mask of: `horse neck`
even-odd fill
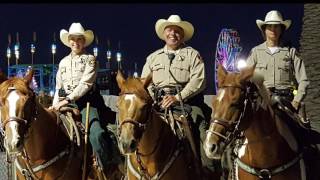
[[[51,158],[55,155],[62,149],[58,145],[65,141],[61,135],[61,131],[57,123],[56,115],[52,112],[49,112],[44,109],[43,106],[38,103],[36,105],[37,112],[36,119],[32,120],[33,121],[30,126],[24,143],[25,149],[31,161],[35,161],[45,159]]]
[[[153,160],[154,163],[161,162],[165,160],[176,147],[175,147],[177,143],[177,138],[173,133],[169,125],[162,120],[160,116],[154,112],[152,114],[152,118],[150,122],[139,143],[138,150],[139,148],[139,153],[143,154],[148,156],[142,156],[142,160],[143,159],[147,161]]]
[[[254,109],[251,116],[248,116],[250,124],[246,130],[245,129],[245,134],[249,141],[250,140],[263,139],[264,139],[271,136],[272,135],[276,135],[277,133],[277,131],[274,116],[269,107],[266,109],[264,109],[260,107],[258,110],[259,111],[254,112]]]
[[[271,166],[275,164],[273,163],[278,163],[287,161],[294,157],[296,153],[296,145],[288,144],[288,139],[284,139],[286,138],[284,134],[283,129],[279,131],[279,124],[277,123],[282,123],[276,117],[270,105],[266,110],[261,108],[256,112],[252,114],[249,118],[251,118],[251,123],[248,128],[244,131],[245,139],[244,145],[240,148],[240,152],[242,148],[242,160],[246,160],[252,162],[259,163],[254,165],[258,167],[262,165],[267,165],[269,162]],[[280,152],[286,152],[284,153],[278,153]]]

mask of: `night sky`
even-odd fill
[[[115,62],[115,53],[118,49],[118,43],[120,40],[120,48],[123,58],[123,67],[129,74],[133,72],[134,62],[138,63],[138,71],[140,75],[146,57],[154,51],[164,46],[164,42],[159,39],[155,32],[154,26],[157,20],[162,18],[166,19],[172,14],[178,14],[184,20],[191,22],[195,28],[195,33],[192,39],[186,43],[198,50],[206,63],[207,80],[207,84],[206,94],[213,94],[213,89],[214,59],[216,43],[220,32],[222,28],[235,28],[240,34],[243,50],[240,56],[246,58],[251,48],[261,43],[262,39],[260,32],[256,25],[255,20],[258,19],[264,20],[265,14],[271,10],[279,10],[285,19],[290,19],[294,22],[284,36],[285,40],[290,40],[295,47],[299,47],[299,40],[301,32],[303,13],[303,4],[283,4],[278,3],[262,4],[263,3],[255,4],[248,3],[242,4],[224,4],[220,3],[216,4],[205,3],[201,4],[131,4],[86,4],[1,4],[0,9],[0,65],[2,70],[6,72],[7,67],[6,52],[8,41],[8,34],[10,33],[12,37],[12,45],[15,41],[16,32],[19,32],[21,63],[31,63],[30,45],[32,41],[32,34],[36,31],[37,37],[35,58],[34,60],[36,64],[52,63],[51,46],[53,39],[53,33],[56,32],[56,41],[57,47],[56,62],[69,53],[69,49],[60,42],[59,33],[62,28],[68,30],[72,22],[79,22],[83,25],[85,29],[91,29],[98,37],[98,44],[99,50],[98,59],[102,68],[106,60],[107,40],[110,40],[113,59]],[[93,44],[86,49],[92,53]],[[10,63],[14,63],[14,57]]]

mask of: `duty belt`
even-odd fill
[[[271,93],[274,94],[278,95],[279,96],[292,96],[293,94],[293,90],[291,89],[277,89],[273,87],[272,88],[268,88]]]
[[[176,87],[172,86],[174,87],[158,87],[154,88],[155,97],[157,102],[161,102],[163,97],[166,95],[174,95],[178,94]],[[182,88],[178,87],[180,91],[182,90],[180,89]]]

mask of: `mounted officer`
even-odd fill
[[[108,174],[108,170],[118,164],[121,160],[114,154],[118,154],[117,144],[112,133],[106,128],[107,124],[114,120],[115,120],[115,114],[111,112],[111,110],[105,106],[104,101],[96,84],[97,68],[97,63],[95,57],[85,51],[85,47],[89,46],[93,42],[94,36],[93,32],[90,30],[85,30],[80,23],[72,23],[68,31],[63,28],[60,32],[60,38],[63,44],[71,48],[71,53],[61,60],[56,76],[56,89],[51,109],[59,110],[62,106],[73,105],[77,107],[81,113],[82,117],[82,123],[85,125],[86,103],[90,101],[89,128],[89,136],[90,142],[98,160],[98,164],[103,168],[105,174]]]
[[[174,122],[169,120],[173,130],[176,124],[178,127],[176,132],[178,136],[181,135],[181,131],[184,131],[184,135],[191,141],[191,146],[195,154],[200,154],[203,165],[212,171],[215,171],[214,162],[206,157],[202,148],[202,143],[205,137],[205,131],[208,126],[207,120],[210,118],[211,110],[204,102],[203,93],[202,93],[206,86],[205,67],[199,52],[193,48],[185,44],[185,42],[191,39],[194,32],[194,28],[192,24],[186,21],[181,20],[180,16],[176,15],[172,15],[167,19],[160,19],[156,22],[155,27],[156,33],[161,40],[165,41],[165,46],[149,55],[143,68],[141,77],[143,78],[152,73],[153,83],[148,89],[151,95],[158,106],[160,112],[167,114],[172,117],[171,112],[175,114],[191,115],[191,118],[188,117],[192,132],[188,132],[187,128],[183,128],[179,127],[179,123],[175,124]],[[191,140],[192,133],[195,141]],[[182,124],[181,126],[186,126]]]

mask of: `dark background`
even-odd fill
[[[58,4],[54,3],[42,4],[37,3],[25,4],[18,3],[14,4],[0,4],[0,66],[2,70],[6,72],[7,68],[6,50],[8,45],[8,34],[12,35],[12,41],[11,50],[16,41],[15,35],[19,31],[20,45],[20,62],[26,64],[31,63],[30,45],[32,41],[32,35],[35,31],[37,35],[36,48],[34,63],[39,64],[52,63],[51,45],[53,41],[53,34],[56,33],[56,42],[57,46],[56,63],[63,57],[69,53],[69,49],[60,42],[59,33],[62,28],[68,30],[72,22],[79,22],[83,25],[85,29],[91,29],[98,37],[98,44],[99,50],[98,59],[100,63],[100,67],[105,67],[107,46],[107,41],[110,41],[113,59],[115,62],[115,52],[119,49],[118,45],[120,41],[120,50],[122,54],[122,67],[131,75],[134,70],[134,63],[136,62],[138,66],[138,71],[140,75],[146,57],[154,51],[164,46],[164,42],[159,39],[155,32],[154,25],[158,19],[166,19],[172,14],[178,14],[184,20],[191,22],[195,28],[195,33],[192,39],[186,43],[198,50],[206,63],[207,81],[207,85],[206,94],[214,94],[214,59],[216,43],[220,32],[222,28],[234,28],[239,32],[243,49],[240,57],[246,58],[251,48],[259,44],[263,41],[260,32],[255,23],[256,19],[264,20],[266,13],[271,10],[279,10],[285,19],[291,19],[293,22],[290,28],[283,37],[292,42],[292,45],[299,48],[299,40],[302,26],[303,8],[303,4],[276,3],[262,4],[247,3],[241,4],[230,3],[226,4],[220,3],[203,3],[199,4],[191,3],[161,4],[149,4],[145,3],[133,4],[115,3],[103,4],[97,3],[93,4],[85,3],[77,4],[73,3],[65,4]],[[86,49],[92,53],[93,44]],[[10,63],[15,63],[14,57]]]

